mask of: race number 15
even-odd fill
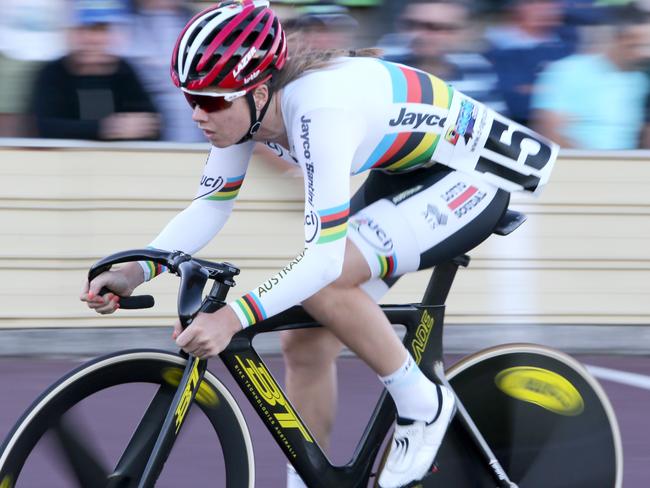
[[[485,173],[490,173],[510,181],[532,192],[539,186],[540,178],[529,174],[531,168],[538,171],[542,170],[550,161],[552,154],[552,148],[545,142],[526,132],[510,127],[501,121],[494,119],[489,136],[485,144],[485,148],[509,160],[508,167],[492,159],[490,155],[486,153],[479,158],[475,170]],[[525,159],[521,163],[520,158],[524,150],[526,150]]]

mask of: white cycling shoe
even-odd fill
[[[456,408],[454,394],[444,386],[440,386],[441,407],[436,417],[430,422],[397,418],[392,444],[385,464],[378,481],[380,488],[399,488],[421,479],[426,475],[432,466],[449,424],[453,418]]]

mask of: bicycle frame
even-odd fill
[[[378,451],[394,420],[395,412],[393,401],[384,389],[350,461],[342,466],[334,466],[322,451],[252,344],[255,335],[264,333],[315,327],[320,327],[301,307],[293,307],[288,310],[235,334],[227,348],[220,353],[220,358],[256,411],[260,418],[303,480],[312,488],[356,488],[367,484]],[[402,324],[406,329],[403,342],[425,375],[433,381],[450,386],[444,375],[442,344],[445,302],[459,266],[468,266],[469,256],[460,256],[435,267],[421,303],[404,305],[381,305],[391,324]],[[139,488],[153,486],[169,454],[200,385],[207,361],[190,356],[185,370],[158,434],[149,431],[142,434],[150,446],[149,457],[141,450],[142,442],[135,434],[123,455],[126,463],[142,464],[141,455],[147,456],[146,467],[142,466]],[[497,485],[504,488],[516,486],[511,482],[462,404],[458,401],[457,417],[489,468]],[[182,262],[187,258],[180,256],[181,278],[186,284],[180,290],[192,289],[191,298],[179,299],[179,313],[182,323],[191,324],[189,309],[198,309],[198,305],[187,305],[200,299],[200,291],[208,278],[189,269],[196,265]],[[201,308],[205,311],[213,311],[224,305],[227,291],[234,283],[227,279],[223,281],[217,280]],[[145,251],[141,254],[130,254],[128,260],[148,258]],[[98,274],[106,265],[99,262],[91,273]]]
[[[256,335],[274,331],[299,329],[320,326],[300,307],[294,307],[281,314],[266,320],[255,327],[245,329],[234,336],[230,344],[219,356],[249,400],[276,441],[303,480],[312,488],[329,487],[351,488],[367,485],[377,453],[394,420],[395,414],[393,401],[384,389],[350,461],[343,466],[336,466],[331,463],[318,445],[271,373],[251,343]],[[453,261],[439,266],[435,269],[421,304],[401,305],[383,305],[382,309],[392,324],[402,324],[406,329],[403,342],[426,376],[432,380],[448,384],[444,376],[442,353],[442,344],[445,301],[459,265],[467,266],[469,257],[463,256]],[[491,468],[498,486],[508,487],[513,485],[464,408],[460,405],[457,415]]]
[[[343,488],[364,486],[370,476],[373,462],[395,416],[393,402],[384,390],[381,395],[350,462],[342,466],[333,466],[316,442],[273,376],[253,347],[252,340],[257,334],[273,331],[288,330],[317,326],[301,308],[292,308],[286,312],[266,321],[258,327],[243,331],[235,336],[230,344],[219,356],[237,382],[280,447],[308,486],[316,488],[337,486]],[[403,324],[407,327],[406,342],[416,344],[416,331],[420,329],[422,338],[431,331],[434,320],[418,323],[421,316],[430,317],[428,310],[434,309],[434,314],[441,314],[441,309],[406,306],[388,306],[383,309],[393,323]],[[420,358],[433,353],[426,342],[419,340],[417,352]]]

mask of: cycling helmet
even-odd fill
[[[188,92],[209,87],[220,88],[231,92],[227,98],[232,99],[241,96],[270,79],[274,71],[281,69],[285,62],[287,53],[286,38],[276,14],[269,7],[269,2],[265,0],[226,0],[219,3],[200,12],[190,20],[178,38],[172,55],[171,70],[172,79],[176,86]]]

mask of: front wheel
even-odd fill
[[[479,352],[456,363],[446,374],[454,390],[511,480],[521,488],[620,488],[622,484],[622,443],[616,418],[608,398],[599,384],[576,359],[557,351],[536,345],[515,344],[500,346]],[[425,480],[424,487],[495,487],[491,473],[477,455],[476,449],[458,420],[453,420],[437,458],[438,471]]]
[[[17,488],[37,486],[60,487],[135,487],[182,375],[186,360],[176,354],[154,350],[136,350],[117,353],[94,360],[79,367],[56,382],[29,407],[10,432],[0,448],[0,488]],[[254,459],[250,435],[241,411],[230,393],[214,375],[207,370],[194,402],[200,409],[191,409],[159,480],[159,486],[184,486],[188,483],[214,488],[254,488]],[[197,479],[197,472],[207,474],[206,479]]]

